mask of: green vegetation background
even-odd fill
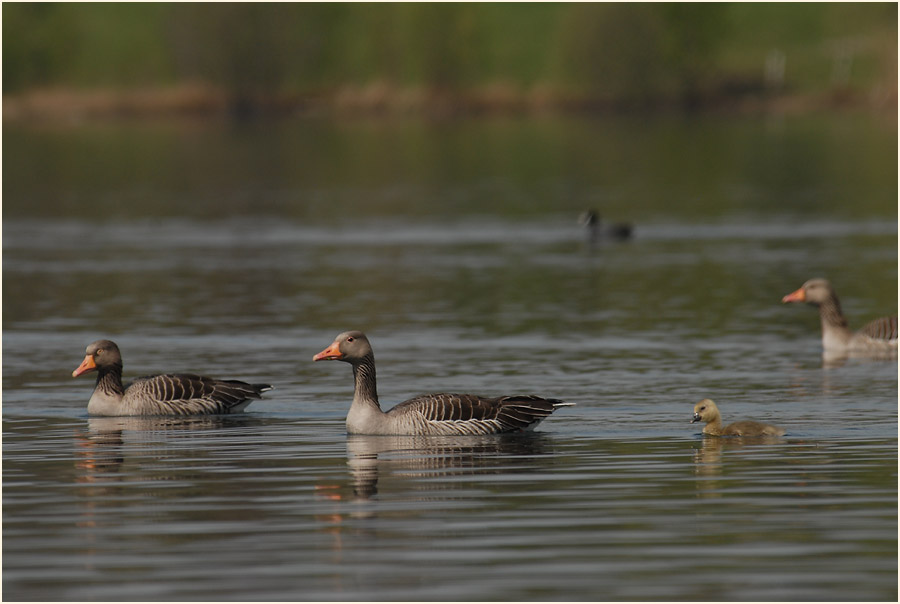
[[[766,59],[784,57],[784,77],[775,82],[781,91],[802,94],[888,94],[896,102],[897,74],[897,3],[605,3],[601,4],[413,3],[381,4],[334,3],[236,4],[114,3],[4,3],[3,8],[3,94],[50,88],[119,90],[171,87],[186,83],[214,86],[232,96],[328,94],[341,87],[415,89],[461,94],[476,90],[550,95],[632,104],[680,103],[758,92],[774,85],[765,76]]]

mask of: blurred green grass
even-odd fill
[[[8,3],[3,6],[3,93],[7,95],[43,89],[92,90],[131,90],[198,84],[222,89],[235,105],[263,96],[312,97],[381,86],[387,91],[414,90],[455,95],[472,93],[591,101],[626,107],[708,104],[743,95],[782,93],[870,99],[879,95],[895,108],[897,84],[897,5],[893,3],[573,3],[287,3],[283,4],[79,3]],[[766,57],[784,57],[783,76],[765,78]]]

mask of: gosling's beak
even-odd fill
[[[806,298],[805,289],[801,288],[783,297],[782,301],[783,303],[796,302],[805,302]]]
[[[313,361],[330,360],[338,360],[342,358],[343,354],[339,348],[339,342],[333,342],[330,346],[313,357]]]
[[[693,415],[690,423],[695,423],[702,420],[699,413],[694,413]]]
[[[77,377],[82,374],[98,369],[95,363],[92,355],[86,355],[84,359],[80,365],[77,369],[73,371],[72,376]]]

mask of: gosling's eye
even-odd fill
[[[706,407],[704,406],[702,407],[700,407],[700,411],[705,411],[706,409]]]

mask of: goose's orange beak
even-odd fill
[[[339,348],[339,342],[334,342],[327,348],[313,357],[313,361],[328,360],[340,360],[343,356]]]
[[[83,374],[98,369],[95,363],[92,355],[86,355],[83,361],[77,369],[73,371],[72,376],[77,377]]]
[[[806,294],[804,288],[800,288],[795,291],[783,297],[782,301],[783,303],[796,302],[806,302]]]

